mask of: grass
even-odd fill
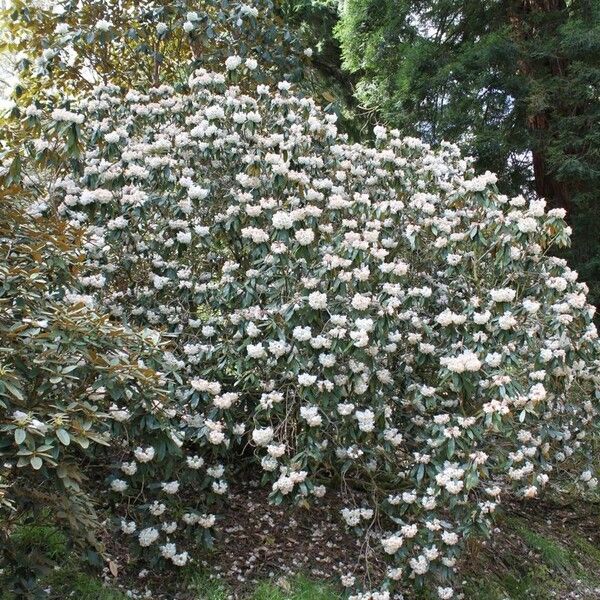
[[[192,576],[189,586],[190,590],[197,594],[197,600],[227,600],[229,594],[225,585],[221,582],[202,573]]]
[[[289,580],[281,578],[278,583],[268,582],[262,582],[252,591],[248,593],[247,600],[341,600],[342,596],[327,584],[313,581],[301,576],[297,576]],[[221,582],[202,574],[192,577],[189,589],[197,593],[196,600],[227,600],[229,596],[228,588]]]
[[[564,597],[576,587],[588,585],[592,587],[600,587],[600,549],[576,532],[565,533],[542,527],[541,523],[532,523],[516,516],[503,520],[502,529],[511,535],[513,542],[519,542],[524,548],[519,552],[514,552],[514,545],[499,552],[497,548],[492,551],[477,553],[475,562],[470,565],[470,573],[464,590],[466,600],[553,600]],[[583,599],[586,595],[578,595]]]
[[[50,525],[24,524],[16,528],[15,532],[11,536],[11,543],[16,547],[24,554],[30,554],[34,552],[43,552],[44,556],[50,561],[57,561],[65,558],[68,552],[67,543],[67,539],[64,533],[55,527]]]
[[[532,550],[539,554],[541,559],[544,564],[556,571],[564,573],[573,573],[581,571],[581,566],[573,552],[553,539],[532,530],[520,519],[513,518],[506,521],[512,528]]]
[[[76,598],[78,600],[126,600],[127,596],[115,590],[105,587],[98,578],[85,572],[79,571],[73,566],[56,570],[48,577],[45,583],[52,589],[51,593],[47,596],[50,599],[61,600],[68,597]]]

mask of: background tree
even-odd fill
[[[299,59],[303,49],[274,10],[274,3],[270,0],[262,0],[254,7],[223,0],[145,0],[141,1],[91,0],[83,3],[72,0],[33,3],[21,0],[13,0],[3,14],[3,49],[18,56],[19,85],[16,90],[17,95],[25,94],[30,97],[51,85],[75,93],[90,89],[99,82],[110,82],[128,86],[142,85],[155,86],[166,81],[171,84],[184,80],[194,67],[214,68],[221,65],[233,50],[243,58],[250,57],[260,61],[264,71],[295,79],[301,78],[302,70]]]
[[[596,0],[487,0],[475,3],[462,0],[433,0],[429,2],[385,0],[345,0],[336,32],[342,46],[344,66],[358,77],[356,92],[361,104],[407,134],[418,135],[435,144],[443,139],[464,143],[476,157],[478,167],[499,173],[505,191],[533,190],[546,199],[550,207],[566,208],[575,234],[570,258],[593,289],[595,301],[600,300],[600,250],[596,239],[600,218],[597,189],[600,183],[600,142],[597,125],[600,115],[598,93],[600,78],[600,3]]]
[[[276,5],[276,11],[287,25],[310,49],[311,63],[310,76],[305,78],[304,87],[309,89],[312,96],[331,106],[341,119],[340,124],[347,133],[357,140],[366,133],[356,113],[357,104],[354,92],[356,81],[354,76],[343,69],[340,42],[334,35],[334,30],[339,18],[339,0],[280,0]]]

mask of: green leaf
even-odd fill
[[[455,439],[451,438],[448,443],[447,448],[447,455],[449,459],[454,455],[455,449]]]
[[[417,483],[421,482],[424,476],[425,472],[425,465],[422,463],[420,463],[417,469],[416,476]]]
[[[90,444],[88,439],[83,437],[78,437],[74,440],[82,447],[80,448],[86,449],[89,447],[89,443]]]
[[[14,435],[15,441],[18,445],[22,444],[25,440],[27,435],[25,430],[20,428],[16,429],[15,428]]]
[[[65,429],[61,428],[55,431],[58,438],[63,445],[68,446],[70,443],[70,435]]]
[[[37,456],[33,456],[30,460],[30,463],[33,469],[38,470],[42,467],[43,463],[43,462],[41,458]]]
[[[18,399],[22,401],[24,400],[24,397],[22,391],[14,385],[5,380],[2,382],[8,391],[14,396]]]

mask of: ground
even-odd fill
[[[182,600],[336,600],[345,597],[339,585],[339,574],[359,568],[361,575],[376,577],[380,567],[367,547],[359,545],[351,535],[341,530],[335,518],[339,507],[335,498],[310,511],[298,508],[268,506],[264,490],[251,486],[238,489],[221,525],[222,534],[211,553],[198,559],[177,576],[152,573],[141,579],[126,564],[126,556],[112,556],[118,568],[116,578],[106,567],[102,578],[68,550],[61,534],[46,526],[28,526],[16,534],[14,543],[27,544],[34,550],[49,553],[61,566],[54,568],[45,576],[44,585],[49,599],[76,598],[80,600],[124,600],[128,597]],[[464,599],[472,600],[600,600],[600,502],[573,503],[555,498],[531,503],[511,503],[498,521],[493,540],[470,542],[462,567]],[[406,600],[429,599],[435,596],[406,594]],[[11,594],[0,592],[0,600],[12,599]],[[365,567],[365,556],[370,558],[369,573]]]

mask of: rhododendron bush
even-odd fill
[[[50,214],[34,218],[26,212],[31,199],[3,195],[0,199],[0,281],[0,569],[5,587],[11,580],[13,593],[31,598],[34,575],[48,570],[44,558],[31,551],[24,553],[11,537],[14,529],[35,515],[51,514],[54,522],[69,530],[73,540],[101,548],[93,534],[99,529],[99,520],[94,510],[90,480],[96,468],[89,468],[97,449],[111,445],[116,423],[108,415],[117,417],[115,401],[127,402],[131,422],[143,425],[137,430],[141,440],[150,430],[153,443],[160,443],[161,434],[169,442],[168,406],[169,401],[160,363],[161,354],[151,340],[115,322],[86,294],[77,280],[76,273],[86,254],[80,244],[81,230]]]
[[[450,598],[461,544],[472,533],[488,531],[492,514],[506,493],[535,499],[559,472],[581,492],[596,487],[590,454],[600,392],[598,341],[585,286],[563,260],[550,256],[553,248],[568,243],[569,232],[560,210],[544,211],[544,201],[501,196],[491,173],[477,175],[456,147],[447,143],[435,150],[417,140],[377,127],[374,147],[350,143],[337,131],[334,116],[323,113],[312,100],[295,94],[286,81],[247,95],[237,86],[253,65],[231,56],[224,74],[197,70],[185,92],[166,86],[145,90],[125,90],[106,84],[78,104],[29,110],[42,131],[33,151],[38,159],[65,143],[65,131],[79,151],[72,168],[30,207],[35,216],[53,212],[83,231],[85,259],[77,277],[91,298],[117,320],[166,346],[164,375],[174,389],[168,443],[154,444],[142,420],[133,421],[126,398],[114,405],[112,416],[129,440],[116,450],[120,461],[107,483],[115,494],[119,527],[141,554],[168,564],[186,565],[196,542],[218,531],[218,503],[227,501],[228,484],[249,447],[273,502],[293,501],[308,506],[326,494],[344,494],[339,524],[376,540],[389,565],[383,588],[392,588],[395,581],[432,582],[440,598]]]

